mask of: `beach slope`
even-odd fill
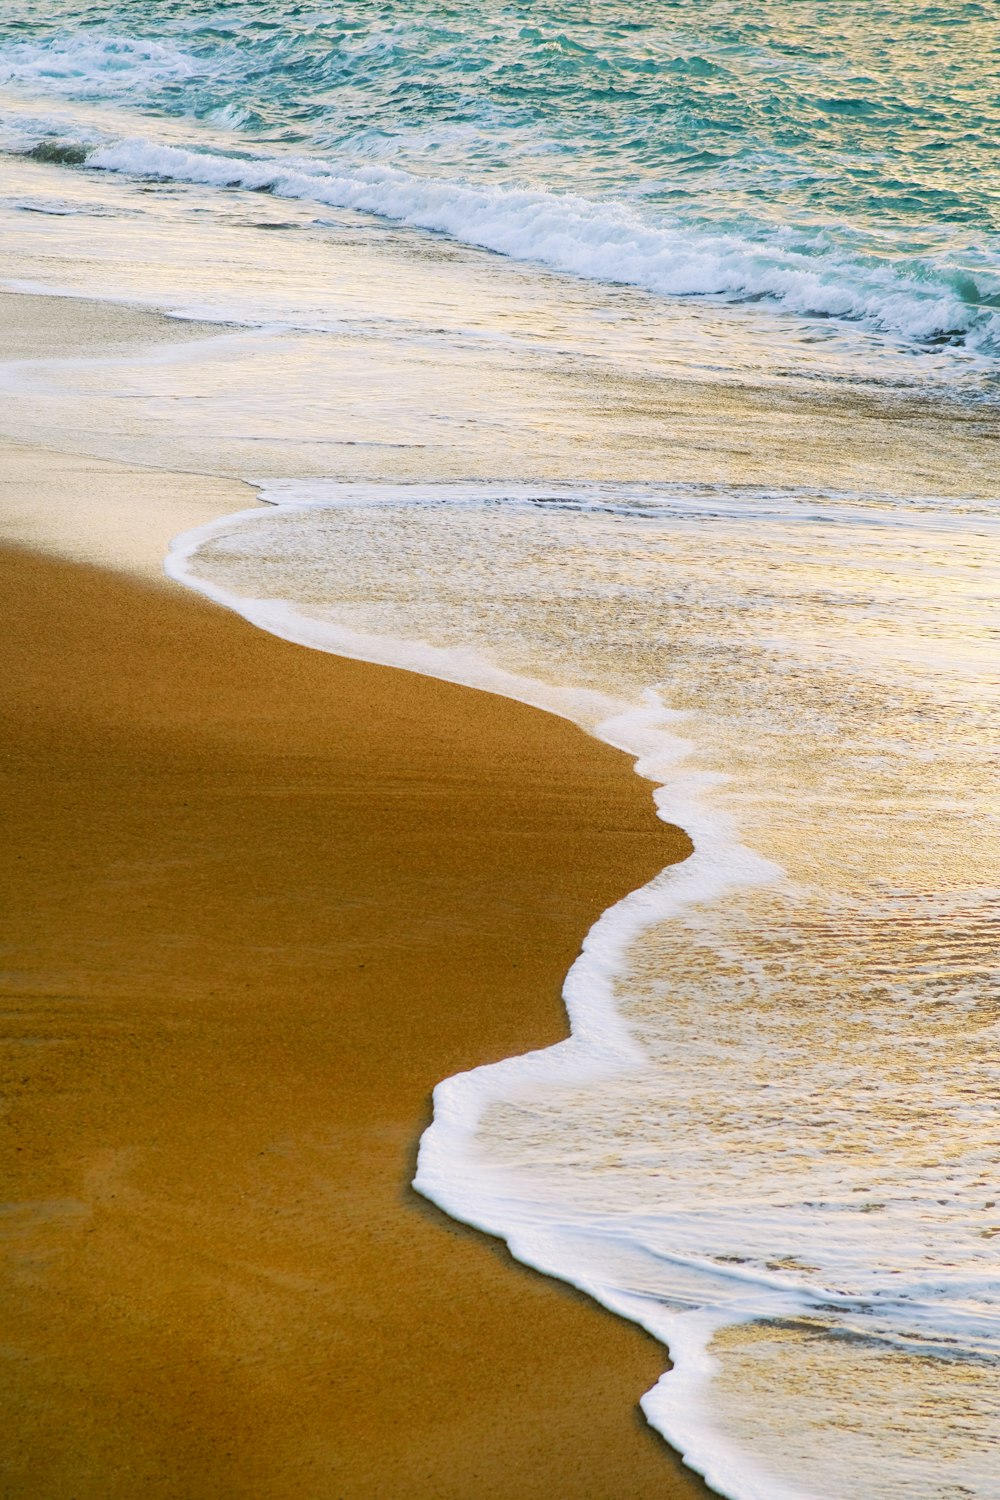
[[[635,1500],[706,1493],[640,1419],[634,1405],[665,1365],[660,1346],[568,1289],[515,1265],[501,1246],[443,1217],[408,1186],[433,1084],[447,1074],[552,1042],[566,1032],[559,988],[585,933],[602,909],[689,849],[684,835],[655,821],[650,794],[623,756],[565,723],[511,701],[290,646],[175,588],[11,548],[0,555],[6,622],[2,756],[3,1092],[6,1102],[2,1395],[5,1424],[0,1491],[16,1497],[434,1497],[438,1500]]]

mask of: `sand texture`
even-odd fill
[[[448,1073],[554,1041],[565,1032],[560,985],[588,927],[605,906],[689,848],[683,835],[655,822],[649,792],[622,756],[558,720],[506,700],[293,647],[173,588],[11,548],[0,556],[6,605],[2,769],[4,1206],[2,1494],[20,1497],[229,1497],[631,1500],[705,1493],[636,1414],[635,1402],[665,1365],[661,1347],[568,1289],[515,1265],[500,1245],[447,1220],[408,1187],[433,1084]]]
[[[185,531],[257,505],[255,489],[231,479],[152,469],[147,466],[58,451],[0,437],[0,545],[12,543],[38,551],[132,574],[160,587],[165,586],[163,560],[172,538]]]

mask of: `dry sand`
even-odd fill
[[[294,648],[174,588],[13,548],[0,556],[5,604],[2,869],[4,1185],[2,1494],[14,1497],[230,1497],[620,1500],[705,1494],[636,1413],[635,1402],[665,1365],[661,1347],[566,1288],[515,1265],[501,1246],[441,1216],[408,1187],[433,1084],[448,1073],[554,1041],[565,1032],[560,985],[588,927],[603,908],[689,848],[683,835],[655,822],[649,792],[622,756],[560,721],[507,700]]]

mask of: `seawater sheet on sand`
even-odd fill
[[[274,509],[247,512],[176,540],[167,570],[262,626],[297,642],[503,692],[561,714],[635,756],[663,815],[689,830],[696,853],[600,917],[565,984],[572,1036],[559,1046],[444,1081],[435,1093],[435,1121],[422,1142],[417,1185],[453,1214],[504,1236],[520,1259],[580,1286],[668,1343],[675,1367],[643,1401],[648,1417],[718,1489],[738,1498],[999,1495],[1000,1212],[996,1176],[995,824],[985,801],[998,700],[987,567],[996,550],[997,518],[984,501],[677,485],[349,485],[277,481],[261,488]]]
[[[322,207],[351,207],[562,271],[642,286],[661,294],[772,301],[790,312],[995,356],[1000,333],[995,170],[996,100],[986,59],[996,42],[988,8],[975,2],[948,7],[762,0],[751,11],[729,0],[698,7],[611,0],[601,7],[552,3],[540,17],[509,7],[345,3],[329,14],[280,0],[217,7],[177,0],[169,6],[50,4],[9,0],[0,17],[0,85],[12,103],[0,121],[6,139],[98,170],[206,183],[223,193],[240,184]]]

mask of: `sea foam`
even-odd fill
[[[570,1226],[545,1225],[531,1204],[518,1203],[504,1174],[486,1173],[475,1149],[476,1128],[492,1103],[568,1083],[585,1086],[642,1064],[642,1056],[616,1009],[613,988],[626,952],[644,928],[700,903],[720,900],[728,890],[777,880],[781,869],[742,845],[728,819],[701,806],[697,792],[716,778],[680,769],[691,747],[678,731],[685,717],[668,709],[654,691],[634,705],[594,692],[564,689],[503,670],[475,653],[361,633],[311,618],[289,601],[247,598],[201,576],[190,564],[203,544],[259,519],[259,510],[248,510],[184,533],[173,541],[164,567],[168,575],[284,640],[337,655],[406,670],[505,696],[577,723],[634,759],[636,773],[652,782],[658,817],[685,828],[696,848],[684,862],[607,910],[590,929],[562,990],[572,1035],[560,1044],[447,1078],[433,1090],[434,1119],[421,1140],[414,1187],[452,1216],[506,1240],[516,1258],[538,1270],[574,1284],[612,1310],[640,1324],[670,1348],[672,1368],[642,1402],[647,1417],[693,1468],[723,1493],[744,1500],[802,1500],[801,1491],[779,1492],[716,1428],[700,1399],[716,1364],[707,1350],[715,1328],[760,1311],[755,1303],[740,1309],[740,1275],[719,1276],[717,1266],[691,1261],[692,1276],[725,1285],[724,1310],[657,1311],[595,1274],[586,1240]],[[339,489],[343,505],[368,506],[400,499],[416,504],[466,496],[466,486],[342,486],[279,481],[261,487],[262,496],[289,508],[329,503],[332,489]],[[776,1289],[775,1311],[800,1311],[806,1298]],[[503,486],[496,493],[507,498],[519,487]]]
[[[375,214],[401,224],[444,233],[464,243],[589,278],[637,286],[662,295],[727,297],[737,300],[771,300],[797,315],[853,321],[911,340],[953,338],[984,352],[1000,349],[1000,314],[994,306],[961,296],[947,273],[917,262],[910,270],[864,257],[851,260],[838,251],[820,255],[782,247],[780,234],[772,241],[704,231],[664,220],[647,220],[628,204],[536,189],[483,186],[430,177],[379,164],[343,166],[320,159],[224,155],[134,138],[98,146],[87,155],[88,167],[224,188],[242,188]]]
[[[204,72],[204,65],[194,55],[170,43],[122,35],[81,32],[45,42],[26,42],[7,47],[0,54],[0,86],[13,84],[73,97],[82,93],[108,99],[130,99],[138,89],[188,82]]]
[[[964,615],[945,627],[935,591],[870,643],[849,639],[840,676],[827,680],[833,614],[816,657],[807,637],[823,613],[798,577],[820,546],[850,559],[855,573],[837,584],[849,617],[876,618],[863,579],[893,598],[887,565],[895,558],[915,599],[917,539],[933,576],[941,554],[975,577],[977,553],[955,508],[914,501],[908,513],[878,497],[747,495],[647,486],[348,485],[278,480],[263,488],[276,509],[250,511],[176,539],[167,571],[265,629],[305,645],[495,691],[564,716],[628,754],[652,784],[659,814],[689,831],[696,852],[598,918],[565,982],[571,1037],[554,1047],[446,1079],[434,1092],[434,1122],[421,1141],[416,1186],[451,1214],[505,1239],[518,1259],[577,1286],[669,1345],[674,1366],[642,1401],[649,1420],[721,1492],[745,1500],[841,1495],[842,1473],[877,1496],[953,1493],[926,1456],[884,1448],[897,1367],[941,1383],[947,1409],[951,1360],[961,1400],[992,1364],[1000,1334],[1000,1282],[972,1210],[988,1183],[988,1080],[975,1021],[957,1055],[950,1035],[978,1013],[986,925],[961,890],[951,900],[898,889],[937,855],[920,846],[929,833],[953,846],[944,760],[941,796],[907,805],[917,865],[902,851],[867,888],[835,861],[866,838],[879,843],[886,807],[871,795],[871,777],[885,775],[907,721],[879,721],[862,682],[890,674],[908,715],[909,632],[967,629]],[[447,576],[450,613],[461,609],[461,554],[446,550],[454,529],[476,552],[468,579],[482,604],[486,637],[498,639],[495,601],[480,593],[484,547],[529,621],[544,621],[548,584],[538,561],[547,548],[579,570],[585,593],[566,604],[577,636],[599,660],[601,547],[608,547],[614,614],[635,609],[649,631],[665,577],[679,581],[678,636],[666,655],[681,689],[692,621],[701,663],[717,628],[711,593],[691,589],[700,569],[743,629],[744,649],[715,640],[741,712],[766,675],[773,703],[770,717],[749,705],[758,751],[747,759],[758,787],[741,799],[706,753],[705,716],[672,709],[652,687],[626,697],[572,683],[563,665],[546,680],[503,668],[460,615],[445,645],[431,616],[410,636],[353,627],[349,620],[400,619],[387,565],[398,552],[403,593],[422,577],[434,597]],[[810,1351],[876,1351],[874,1373],[850,1365],[847,1395],[816,1388],[821,1409],[803,1443],[814,1473],[805,1481],[764,1456],[725,1406],[727,1371],[751,1339],[742,1408],[769,1410],[751,1340],[774,1328],[789,1382]],[[790,775],[813,819],[822,819],[828,784],[811,780],[814,759],[828,751],[830,706],[854,698],[834,739],[848,747],[829,772],[840,791],[824,891],[805,886],[821,836],[774,816],[773,803]],[[748,524],[768,550],[770,591],[789,588],[795,623],[768,604],[768,628],[803,637],[767,661],[754,654],[760,630],[731,567]],[[859,1400],[873,1417],[848,1470],[821,1461],[822,1445]],[[917,733],[939,689],[951,720],[957,715],[954,665],[921,663]],[[379,604],[326,608],[342,569],[356,589],[379,559]],[[769,825],[801,866],[796,880],[756,842]],[[975,1446],[954,1475],[982,1474],[989,1429],[970,1428]],[[750,752],[739,726],[726,742],[723,766]],[[969,777],[965,729],[953,750],[958,786]],[[912,1440],[929,1424],[926,1393],[917,1392]],[[933,1114],[936,1090],[956,1092],[951,1115]],[[649,571],[662,525],[666,572]],[[656,999],[651,1011],[642,1000],[652,962]],[[785,694],[795,717],[774,735]],[[927,1065],[915,1091],[910,1054]],[[715,1094],[722,1103],[704,1120],[698,1111]],[[584,598],[590,634],[578,634]],[[622,688],[635,676],[626,656]],[[856,760],[861,780],[843,778]]]

